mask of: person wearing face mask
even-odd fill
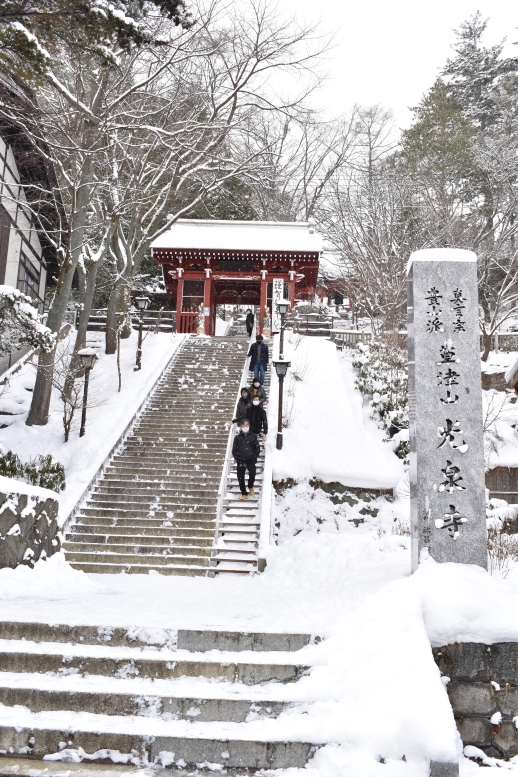
[[[258,377],[255,377],[249,389],[250,397],[250,401],[253,401],[254,397],[259,397],[260,402],[262,406],[267,400],[267,395],[263,385]]]
[[[251,405],[249,405],[246,412],[246,416],[250,422],[250,429],[254,434],[261,435],[263,440],[265,439],[268,432],[268,426],[267,415],[261,403],[259,396],[253,397]]]
[[[236,414],[236,418],[233,419],[233,423],[241,424],[242,420],[246,417],[248,408],[250,404],[251,399],[251,395],[249,389],[244,386],[241,390],[241,395],[237,405]]]
[[[246,418],[242,421],[240,431],[236,436],[233,443],[232,454],[236,462],[238,481],[243,501],[248,499],[248,494],[245,482],[246,471],[248,470],[248,489],[250,494],[254,494],[254,487],[256,472],[256,463],[260,453],[260,449],[258,436],[250,431],[250,421]]]

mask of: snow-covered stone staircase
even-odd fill
[[[319,662],[318,648],[308,635],[201,631],[57,625],[34,623],[0,622],[0,757],[0,774],[29,774],[20,759],[14,772],[7,769],[14,757],[31,759],[32,775],[39,759],[76,763],[99,762],[151,769],[169,767],[174,774],[253,774],[262,769],[304,767],[316,746],[297,733],[292,717],[296,704],[311,702],[297,686],[297,681]],[[291,714],[277,720],[286,710]],[[69,774],[64,763],[62,774]]]
[[[218,542],[211,560],[211,574],[217,575],[222,573],[245,574],[250,574],[257,571],[258,565],[259,534],[260,528],[260,510],[265,456],[264,445],[261,444],[261,454],[257,464],[256,472],[255,493],[249,495],[247,501],[242,500],[237,478],[235,463],[232,463],[227,480],[227,490],[224,502],[224,507],[218,530]],[[269,398],[270,386],[270,370],[265,373],[265,388]]]
[[[188,338],[154,391],[121,450],[117,452],[66,535],[64,549],[70,565],[86,572],[118,572],[147,573],[154,570],[164,574],[207,575],[215,533],[218,492],[228,439],[228,424],[232,417],[247,353],[248,339],[233,338]]]

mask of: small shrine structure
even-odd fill
[[[274,222],[180,219],[151,244],[152,257],[162,266],[166,293],[176,300],[176,332],[193,334],[196,330],[199,306],[203,305],[205,333],[212,336],[215,332],[216,306],[226,304],[258,306],[257,333],[262,332],[266,306],[271,309],[274,280],[277,289],[280,281],[284,281],[284,295],[292,307],[298,301],[311,301],[315,293],[323,239],[315,230],[314,222]]]

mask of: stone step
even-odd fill
[[[80,678],[75,678],[73,683],[67,683],[67,678],[57,678],[51,683],[46,681],[44,689],[20,685],[20,680],[16,681],[16,675],[0,675],[0,698],[3,705],[10,707],[21,705],[33,712],[58,711],[62,710],[110,716],[137,716],[201,722],[218,721],[241,723],[253,714],[253,719],[274,718],[293,705],[288,702],[272,701],[268,699],[224,698],[205,698],[158,694],[152,686],[143,689],[121,692],[117,686],[127,684],[123,681],[106,679],[102,691],[96,692],[89,689],[81,690],[81,685],[89,686]],[[30,682],[30,675],[22,675],[26,683]],[[72,690],[67,690],[66,685],[72,685]],[[0,774],[2,765],[0,760]]]
[[[36,643],[20,640],[19,649],[14,651],[11,643],[0,642],[0,672],[19,673],[38,673],[44,666],[46,674],[53,673],[73,675],[96,675],[129,680],[133,677],[169,680],[185,677],[207,678],[224,682],[254,685],[269,682],[289,683],[297,680],[309,670],[310,666],[294,661],[291,657],[284,661],[279,661],[277,657],[264,654],[260,662],[258,657],[253,662],[239,660],[238,655],[229,654],[218,659],[198,658],[194,655],[180,656],[173,651],[159,652],[137,648],[126,648],[106,647],[99,653],[99,647],[80,644]]]
[[[218,739],[218,723],[193,723],[189,736],[185,736],[185,723],[181,721],[158,721],[153,719],[137,718],[133,725],[127,724],[128,731],[121,730],[118,716],[96,715],[93,719],[93,729],[89,730],[80,713],[65,711],[60,715],[50,715],[47,722],[43,714],[31,713],[23,708],[6,708],[5,712],[9,717],[9,725],[0,725],[0,749],[9,752],[22,752],[35,758],[59,752],[61,743],[66,743],[70,749],[81,749],[87,753],[97,753],[108,750],[121,753],[133,753],[135,762],[161,764],[165,763],[194,768],[198,764],[222,764],[222,768],[277,769],[292,767],[304,767],[314,750],[314,746],[308,743],[275,741],[272,736],[268,741],[244,739],[246,730],[239,729],[240,723],[226,723],[227,730],[234,727],[232,734],[228,733],[224,739]],[[205,737],[195,736],[198,729],[206,732]],[[62,774],[69,773],[62,766]]]
[[[92,495],[107,496],[111,500],[118,501],[127,497],[131,500],[137,502],[141,501],[166,500],[171,499],[176,500],[180,497],[188,496],[212,500],[213,496],[218,493],[219,483],[215,478],[211,481],[202,474],[194,482],[186,481],[171,486],[166,478],[151,485],[144,485],[138,481],[122,486],[111,481],[104,482],[100,481],[99,485]]]
[[[0,621],[0,640],[24,640],[32,642],[66,642],[70,644],[102,645],[112,647],[128,647],[151,646],[170,649],[186,650],[194,653],[216,650],[224,651],[295,652],[302,649],[311,642],[311,636],[307,634],[252,632],[180,629],[162,629],[157,632],[153,629],[134,627],[128,628],[85,625],[54,624],[19,621]]]
[[[218,538],[222,542],[221,549],[226,548],[233,550],[246,549],[244,550],[253,549],[255,553],[257,547],[257,533],[250,533],[246,535],[238,533],[233,534],[233,533],[226,532]]]
[[[126,509],[121,507],[120,509],[98,508],[87,505],[82,510],[82,514],[88,517],[93,516],[109,518],[116,520],[126,518],[139,518],[143,519],[145,511],[137,509]],[[173,518],[184,517],[204,517],[208,519],[215,519],[215,512],[211,512],[205,509],[201,505],[199,510],[193,509],[186,510],[185,505],[179,504],[175,510],[153,510],[153,517],[165,521]]]
[[[139,494],[147,496],[151,495],[176,494],[179,490],[187,488],[196,487],[206,489],[210,489],[214,488],[218,490],[220,478],[212,477],[208,477],[203,474],[198,474],[194,477],[191,476],[183,478],[169,476],[156,480],[151,481],[137,480],[100,480],[98,485],[94,493],[101,493],[108,490],[111,494]]]
[[[81,521],[70,527],[69,535],[79,533],[100,533],[113,535],[133,533],[137,536],[170,536],[172,532],[178,532],[185,531],[188,535],[192,530],[207,531],[214,531],[216,525],[215,516],[209,520],[199,521],[186,520],[181,523],[176,519],[169,521],[170,525],[164,525],[164,521],[151,519],[140,520],[120,519],[115,526],[111,520],[93,517],[89,518],[78,515],[77,521]]]
[[[63,548],[70,558],[79,561],[89,560],[92,553],[102,554],[98,560],[103,560],[105,554],[124,557],[130,555],[145,556],[146,560],[156,555],[163,557],[165,564],[169,559],[184,558],[195,558],[210,555],[213,550],[213,537],[199,538],[189,544],[180,540],[174,541],[164,544],[164,538],[156,538],[158,542],[143,541],[136,537],[132,537],[127,543],[84,541],[66,540],[63,544]],[[150,559],[154,563],[154,558]]]
[[[161,467],[154,466],[150,468],[141,464],[139,461],[132,465],[110,465],[105,471],[102,478],[110,481],[119,480],[124,483],[139,482],[155,486],[163,480],[170,477],[181,479],[187,482],[193,478],[198,478],[205,473],[208,480],[221,480],[222,466],[205,466],[195,469],[195,465],[191,464],[187,467],[184,466],[181,471],[178,464],[173,464]]]
[[[199,565],[195,566],[190,564],[189,562],[172,564],[167,566],[159,566],[147,563],[141,563],[141,559],[135,555],[133,564],[117,564],[100,562],[83,562],[69,561],[71,567],[80,571],[93,574],[148,574],[153,573],[165,575],[184,576],[206,576],[208,567]]]
[[[197,463],[202,469],[203,465],[217,466],[221,469],[224,459],[224,453],[212,453],[209,451],[199,451],[187,456],[183,453],[177,452],[160,451],[155,449],[144,449],[141,451],[117,453],[116,462],[130,465],[136,461],[142,464],[149,468],[153,468],[157,465],[167,469],[173,466],[182,464],[186,467],[194,467]]]
[[[219,453],[197,452],[187,455],[165,451],[149,450],[141,455],[123,452],[115,457],[110,466],[122,467],[135,472],[141,471],[148,474],[156,473],[156,477],[160,477],[165,473],[178,467],[181,472],[209,472],[221,471],[225,455]]]
[[[93,494],[90,498],[88,505],[92,507],[100,507],[114,509],[133,509],[140,510],[151,509],[152,505],[165,511],[174,510],[177,506],[190,507],[196,505],[205,507],[209,509],[213,506],[217,497],[217,490],[212,490],[212,493],[207,490],[202,490],[195,493],[191,493],[187,491],[168,497],[150,494],[149,496],[139,495],[133,495],[129,498],[116,494],[111,496],[102,494]]]
[[[66,534],[65,541],[68,548],[73,549],[72,545],[76,544],[78,549],[84,546],[95,545],[101,550],[107,546],[121,545],[130,547],[140,545],[150,546],[155,545],[164,547],[204,546],[207,541],[211,545],[214,538],[214,529],[191,529],[188,535],[185,530],[170,531],[169,535],[140,535],[136,533],[126,534],[74,532]]]
[[[226,517],[224,516],[220,523],[220,530],[234,531],[243,530],[250,531],[254,529],[254,526],[257,530],[260,526],[260,520],[257,516],[252,519]]]
[[[193,567],[206,566],[213,549],[212,544],[205,547],[193,546],[183,552],[175,552],[173,548],[167,555],[157,554],[155,548],[150,549],[155,551],[147,554],[135,553],[132,548],[128,553],[123,553],[123,548],[113,551],[105,550],[92,552],[68,550],[65,545],[66,556],[69,563],[99,563],[122,566],[142,563],[158,568],[183,562]]]

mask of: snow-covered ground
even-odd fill
[[[270,548],[266,573],[251,578],[199,578],[129,575],[89,575],[70,569],[60,553],[33,569],[0,570],[0,599],[3,619],[149,628],[223,628],[248,631],[303,631],[327,638],[310,648],[313,671],[292,687],[304,706],[285,712],[275,721],[254,721],[249,731],[267,738],[271,729],[277,737],[333,743],[321,749],[307,769],[278,772],[287,777],[428,777],[428,759],[456,760],[462,751],[449,701],[429,648],[457,641],[495,642],[518,639],[518,569],[511,569],[505,579],[474,567],[425,560],[411,577],[408,528],[408,494],[401,462],[391,453],[380,432],[364,411],[349,360],[336,354],[324,340],[307,338],[292,353],[293,364],[312,362],[293,392],[292,421],[284,433],[284,450],[275,458],[275,475],[302,481],[277,496],[274,518],[279,525],[279,545]],[[309,484],[312,477],[366,488],[398,483],[397,499],[335,504],[328,493]],[[170,338],[164,346],[157,338],[144,353],[144,365],[158,374],[176,345]],[[62,451],[60,419],[52,418],[53,430],[40,449],[29,431],[30,453]],[[104,425],[88,427],[89,455],[105,440],[107,420]],[[22,453],[24,449],[13,428],[0,430],[0,443]],[[475,777],[480,767],[464,758],[461,763],[461,777]],[[118,416],[122,428],[131,413],[129,402],[137,391],[128,389],[125,411]],[[187,693],[195,692],[195,679],[183,680]],[[133,350],[127,347],[127,386]],[[25,435],[22,416],[14,421]],[[503,767],[518,770],[518,763]],[[276,403],[272,388],[271,408]]]
[[[284,350],[285,358],[291,361],[291,367],[284,382],[285,408],[289,422],[282,451],[275,450],[275,434],[270,435],[269,444],[273,452],[273,471],[275,480],[290,478],[297,480],[316,477],[328,482],[336,481],[348,486],[371,488],[394,488],[403,473],[402,465],[386,446],[381,446],[369,426],[365,426],[356,396],[351,403],[351,394],[356,391],[350,380],[352,372],[347,374],[349,388],[347,389],[335,345],[321,338],[287,334]],[[270,425],[276,430],[278,384],[275,369],[272,374],[269,414]],[[275,338],[274,354],[278,353],[278,338]],[[360,408],[362,397],[358,394]]]
[[[104,354],[104,334],[92,332],[88,336],[88,344],[96,348],[99,357],[90,375],[89,402],[92,406],[87,411],[86,435],[79,439],[80,409],[76,413],[69,441],[65,444],[62,417],[62,403],[57,389],[53,390],[49,420],[46,426],[26,426],[25,421],[29,410],[36,372],[35,362],[29,361],[10,377],[8,386],[0,396],[0,423],[6,427],[0,430],[0,445],[3,451],[12,450],[25,462],[39,454],[50,454],[65,466],[67,489],[60,493],[60,522],[64,521],[144,400],[181,341],[183,336],[149,332],[144,339],[141,371],[134,371],[137,340],[137,333],[133,332],[128,339],[121,340],[121,360],[122,386],[119,394],[116,356]]]

